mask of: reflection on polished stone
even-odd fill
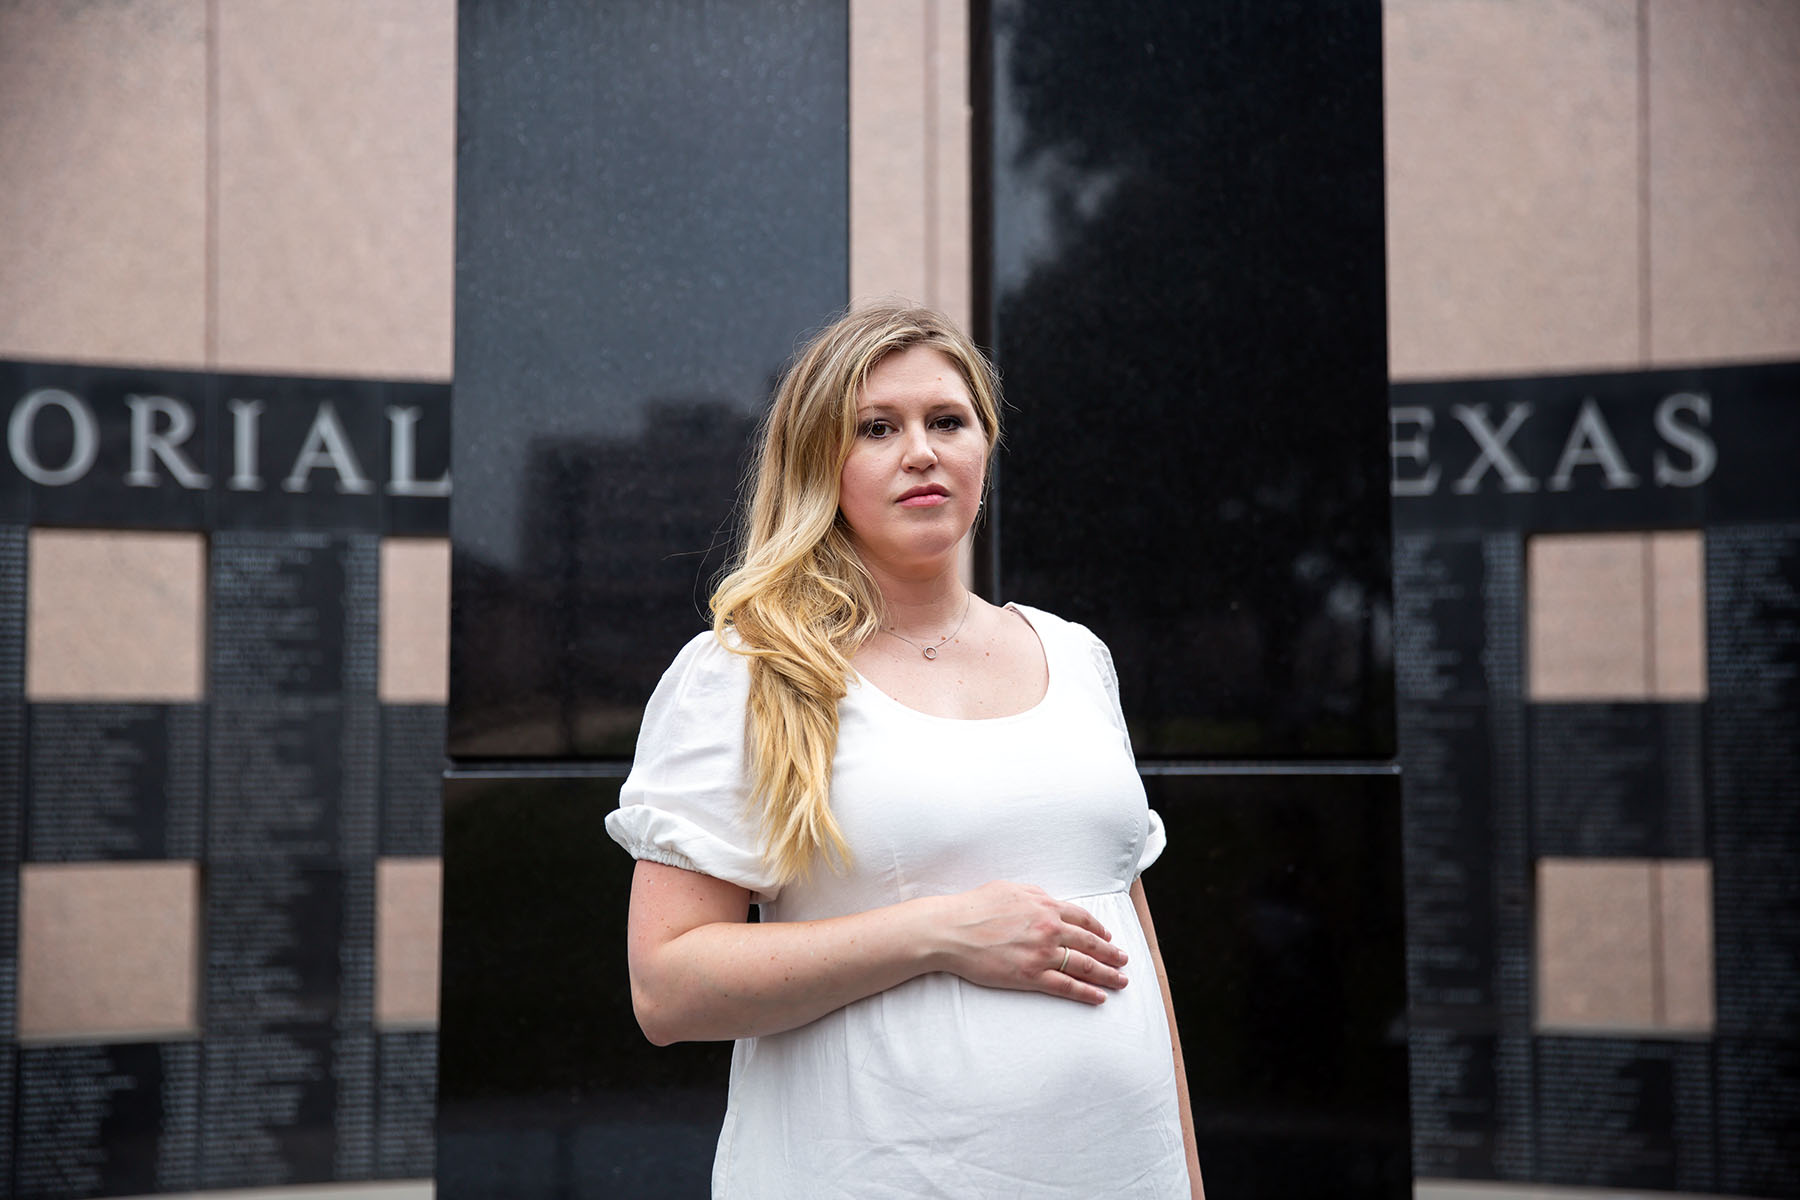
[[[724,1109],[730,1045],[712,1042],[656,1048],[644,1038],[633,1015],[625,953],[625,925],[633,863],[605,834],[604,818],[616,805],[620,779],[459,779],[446,785],[443,978],[439,1034],[439,1194],[447,1198],[604,1195],[704,1196]]]
[[[999,0],[992,13],[992,343],[1014,407],[998,489],[998,591],[1087,623],[1113,648],[1138,753],[1158,757],[1390,757],[1394,749],[1389,601],[1380,9],[1368,1],[1289,5],[1199,5],[1173,0],[1079,7]]]
[[[847,300],[847,10],[842,0],[761,0],[742,4],[562,5],[541,1],[511,6],[463,2],[460,21],[454,556],[450,747],[454,757],[629,756],[643,702],[682,642],[702,627],[709,579],[723,566],[732,508],[755,416],[803,330],[820,326]]]
[[[1399,778],[1388,774],[1152,774],[1145,776],[1150,801],[1168,826],[1169,849],[1143,876],[1177,1011],[1207,1191],[1220,1196],[1348,1196],[1403,1200],[1411,1181],[1404,973]]]

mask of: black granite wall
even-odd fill
[[[848,15],[844,0],[571,4],[548,0],[500,5],[464,0],[459,11],[455,443],[460,495],[454,510],[450,779],[447,785],[438,1188],[440,1196],[705,1195],[723,1102],[728,1045],[651,1048],[632,1019],[624,960],[624,918],[632,864],[601,828],[630,760],[643,702],[680,645],[705,624],[706,582],[723,562],[730,515],[753,421],[798,338],[848,301]]]
[[[1445,381],[1397,386],[1393,393],[1402,756],[1407,772],[1406,833],[1415,1161],[1420,1175],[1775,1197],[1800,1197],[1800,847],[1800,485],[1792,454],[1800,439],[1800,364],[1758,364],[1580,376]],[[1540,535],[1678,531],[1700,542],[1702,676],[1674,695],[1548,698],[1530,688],[1528,544]],[[1708,946],[1691,946],[1667,967],[1710,984],[1706,1021],[1659,1029],[1616,1019],[1573,1030],[1544,1027],[1541,909],[1533,868],[1544,857],[1570,862],[1704,860],[1710,871]],[[1584,602],[1603,613],[1644,599],[1596,590]]]
[[[1083,619],[1114,644],[1151,801],[1169,821],[1172,850],[1147,878],[1178,996],[1209,1184],[1217,1195],[1401,1197],[1409,1187],[1399,845],[1388,613],[1378,5],[975,5],[976,185],[990,197],[977,257],[978,306],[1016,407],[981,569],[987,591]],[[703,1195],[723,1099],[725,1047],[648,1048],[631,1020],[622,949],[629,862],[603,835],[645,698],[681,640],[698,629],[751,419],[794,340],[846,300],[846,9],[839,3],[609,5],[596,12],[541,0],[504,10],[468,1],[461,15],[451,775],[447,785],[439,1184],[441,1196]]]
[[[1185,1045],[1208,1192],[1219,1195],[1410,1195],[1400,884],[1400,795],[1396,769],[1389,577],[1380,7],[1374,0],[1242,5],[1150,0],[1097,6],[997,1],[977,6],[977,175],[985,184],[979,306],[1013,408],[987,561],[999,595],[1052,608],[1091,626],[1113,649],[1141,770],[1170,831],[1170,852],[1145,878],[1165,947]]]
[[[260,376],[42,362],[0,361],[0,396],[11,434],[0,468],[0,1194],[70,1198],[429,1176],[436,1039],[429,1029],[383,1027],[375,1011],[377,862],[382,856],[427,857],[437,854],[443,705],[384,702],[377,685],[381,542],[390,537],[444,536],[448,522],[449,388],[417,382]],[[20,873],[60,865],[132,867],[192,865],[198,893],[191,933],[198,959],[162,963],[198,1000],[191,1030],[18,1034],[19,974]],[[180,701],[27,696],[33,534],[71,532],[194,535],[200,568],[195,611],[174,613],[205,632],[199,695]],[[109,605],[125,628],[92,629],[92,640],[116,654],[139,638],[133,619],[164,629],[180,602],[135,578],[63,581],[119,591]],[[156,425],[133,422],[130,401],[157,401]],[[142,981],[105,978],[115,1002]]]

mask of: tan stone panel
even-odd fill
[[[934,305],[966,326],[969,316],[969,121],[967,75],[967,8],[964,0],[852,0],[850,7],[850,290],[856,301],[895,296]]]
[[[969,94],[968,0],[930,0],[930,14],[934,22],[930,51],[932,102],[930,125],[936,142],[930,180],[937,191],[932,213],[936,228],[932,243],[935,256],[927,299],[967,331],[972,319],[971,162],[971,106]]]
[[[198,955],[198,868],[191,862],[28,864],[21,868],[17,1027],[21,1040],[74,1040],[98,1038],[154,1038],[197,1033]]]
[[[32,529],[29,536],[26,695],[32,701],[101,701],[192,702],[204,699],[206,547],[200,534],[170,532]]]
[[[858,301],[890,294],[922,301],[926,295],[928,222],[925,109],[927,0],[850,0],[850,288]]]
[[[1658,864],[1662,976],[1662,1027],[1670,1032],[1711,1033],[1714,1027],[1714,948],[1712,910],[1712,873],[1710,860],[1666,860]]]
[[[1527,564],[1528,697],[1537,701],[1639,700],[1648,695],[1646,540],[1642,534],[1539,535],[1528,540]]]
[[[449,619],[450,549],[447,539],[413,539],[385,538],[381,545],[379,698],[387,703],[440,704],[447,703]]]
[[[1652,927],[1652,862],[1640,860],[1546,859],[1537,862],[1536,990],[1536,1025],[1544,1030],[1645,1031],[1655,1027]]]
[[[232,0],[218,11],[218,352],[221,366],[276,372],[333,373],[447,379],[451,373],[456,5],[440,0]]]
[[[1700,531],[1660,531],[1650,535],[1651,562],[1650,583],[1653,620],[1652,655],[1653,672],[1652,697],[1663,701],[1703,701],[1707,693],[1703,539]]]
[[[1651,358],[1658,364],[1800,356],[1800,134],[1800,7],[1788,0],[1649,0]]]
[[[1541,0],[1527,5],[1482,0],[1385,0],[1384,14],[1387,223],[1391,375],[1396,379],[1521,373],[1638,365],[1641,355],[1637,29],[1635,6],[1608,0]]]
[[[440,859],[383,858],[377,862],[376,965],[375,1015],[378,1026],[435,1025],[438,1014],[439,957],[442,869]]]
[[[204,365],[206,308],[206,6],[203,0],[135,0],[131,3],[83,4],[57,0],[0,4],[0,258],[0,356],[198,366]]]

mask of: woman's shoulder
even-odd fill
[[[727,628],[723,636],[709,629],[694,635],[678,652],[664,673],[651,703],[674,704],[716,695],[732,696],[741,694],[748,689],[748,658],[732,649],[737,644],[736,633]]]
[[[1047,652],[1052,643],[1067,649],[1091,663],[1095,673],[1110,693],[1117,693],[1117,674],[1110,651],[1104,642],[1086,625],[1034,607],[1014,602],[1007,606],[1020,612],[1046,642]]]
[[[1096,648],[1104,652],[1104,643],[1084,624],[1057,615],[1046,610],[1011,601],[1006,606],[1019,612],[1041,636],[1048,637],[1089,650]]]

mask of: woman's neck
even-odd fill
[[[896,575],[871,565],[870,570],[881,592],[885,608],[883,627],[900,633],[937,635],[957,622],[966,612],[972,598],[953,563],[949,569],[920,576]]]

